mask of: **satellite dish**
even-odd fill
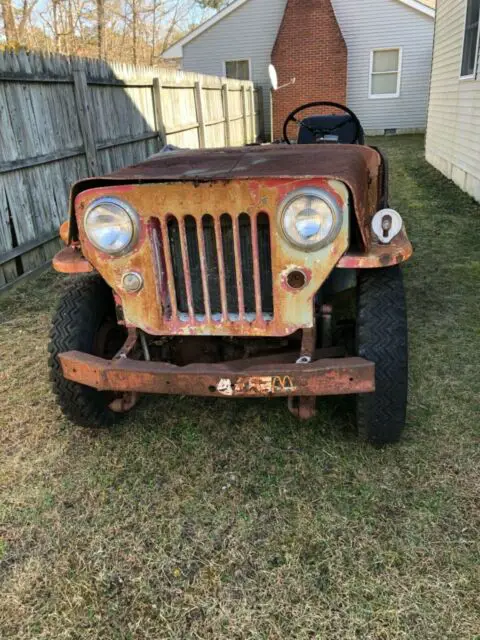
[[[268,69],[270,81],[273,90],[276,91],[278,88],[278,77],[276,69],[274,65],[270,64]]]
[[[278,75],[276,69],[274,65],[270,64],[268,69],[271,86],[274,91],[282,89],[295,84],[296,82],[296,77],[291,78],[290,82],[287,83],[279,87],[278,79]]]

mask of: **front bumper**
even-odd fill
[[[193,364],[181,367],[166,363],[137,361],[124,358],[108,360],[76,351],[70,351],[59,355],[64,377],[69,380],[100,390],[194,396],[240,397],[304,397],[369,393],[375,390],[375,363],[356,357],[315,359],[307,364],[296,364],[292,354],[270,356],[213,364]]]

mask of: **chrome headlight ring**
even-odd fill
[[[132,249],[138,239],[140,227],[139,219],[134,209],[127,203],[115,197],[102,196],[93,201],[87,208],[84,219],[84,229],[88,239],[98,250],[111,255],[121,255]]]
[[[341,230],[343,222],[343,213],[332,195],[325,190],[315,187],[305,187],[290,193],[282,202],[279,209],[280,226],[287,241],[296,248],[305,251],[316,251],[332,243]]]

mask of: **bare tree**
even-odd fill
[[[132,42],[133,64],[136,65],[137,63],[137,45],[138,47],[137,38],[138,14],[138,0],[131,0],[132,16]]]
[[[24,45],[27,31],[31,24],[31,18],[33,10],[38,0],[24,0],[19,8],[14,7],[11,0],[0,0],[1,11],[3,20],[6,43],[10,46]]]
[[[105,59],[105,7],[104,0],[97,0],[97,27],[98,49],[98,57],[101,59]]]
[[[151,45],[150,64],[153,65],[154,63],[156,52],[157,25],[157,6],[158,4],[157,0],[153,0],[152,15],[152,26]]]
[[[197,4],[198,3],[200,7],[208,9],[213,9],[217,11],[224,7],[227,4],[228,0],[197,0]]]
[[[224,0],[0,0],[0,36],[2,31],[9,46],[23,46],[31,49],[53,51],[65,54],[94,57],[138,64],[164,64],[161,57],[164,50],[222,4]]]
[[[16,44],[17,40],[17,33],[12,4],[11,0],[1,0],[2,17],[4,25],[5,36],[7,45],[12,45]]]

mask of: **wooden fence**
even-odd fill
[[[34,54],[2,52],[0,56],[0,292],[19,280],[45,268],[59,247],[58,226],[66,219],[69,188],[73,182],[85,176],[100,175],[140,161],[159,150],[166,143],[189,148],[238,146],[255,141],[263,130],[261,94],[251,83],[172,70],[109,64],[100,61]]]

